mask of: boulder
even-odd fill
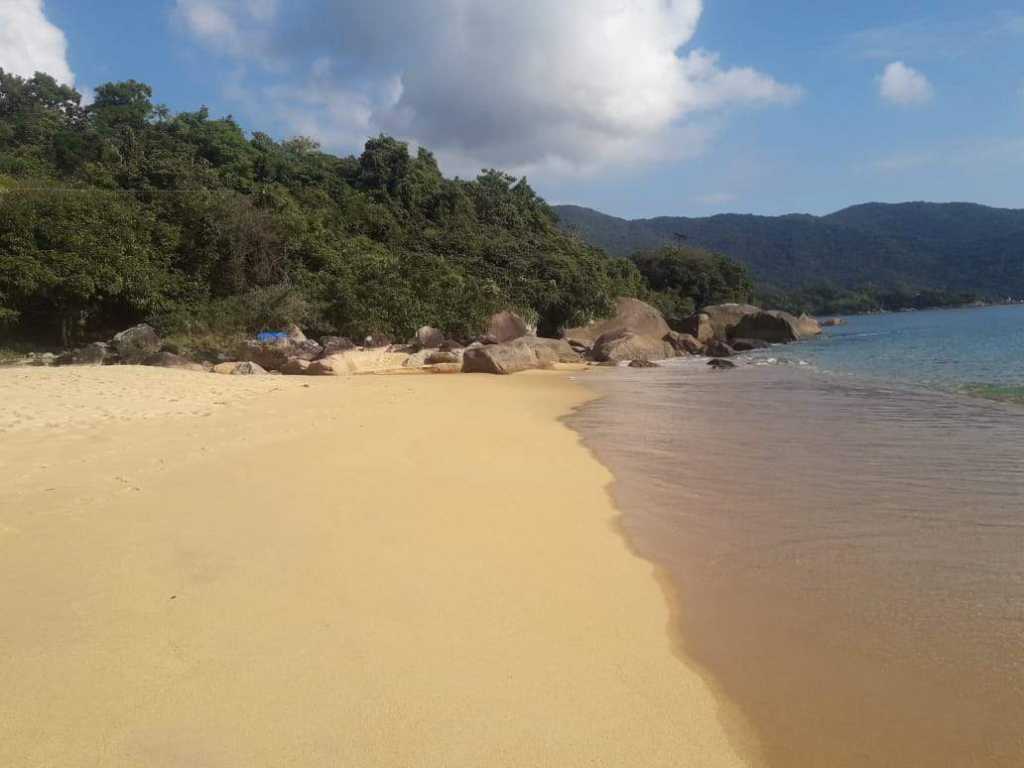
[[[700,313],[707,315],[713,337],[721,341],[726,341],[734,336],[751,337],[751,334],[737,332],[736,328],[745,317],[759,314],[763,312],[760,308],[749,304],[726,303],[703,308]],[[693,332],[688,328],[683,328],[688,332]],[[693,334],[699,339],[699,334]]]
[[[467,348],[463,356],[462,372],[467,373],[479,373],[505,375],[541,367],[541,363],[533,349],[525,344],[507,344],[484,345],[474,348]]]
[[[581,358],[580,354],[564,339],[552,339],[533,336],[526,336],[515,340],[511,343],[524,345],[530,348],[543,363],[569,363],[580,362]]]
[[[103,365],[112,361],[113,354],[109,344],[102,342],[95,342],[74,350],[68,354],[62,355],[60,359],[61,364],[82,365]]]
[[[638,359],[630,361],[628,367],[636,369],[647,369],[660,367],[658,364],[645,359]]]
[[[733,329],[733,335],[738,338],[753,339],[774,343],[787,343],[798,341],[801,337],[799,329],[799,321],[795,316],[779,311],[760,311],[743,316]]]
[[[695,313],[684,321],[681,329],[683,333],[696,339],[699,344],[703,345],[715,338],[715,331],[711,321],[710,316],[704,313]]]
[[[671,358],[677,355],[672,345],[661,337],[644,336],[628,330],[623,329],[604,334],[595,341],[592,354],[593,359],[599,362],[622,362],[638,359],[654,360]]]
[[[798,324],[798,331],[801,337],[805,339],[814,338],[822,334],[822,328],[816,319],[804,313],[797,318]]]
[[[421,348],[437,349],[445,342],[445,336],[443,332],[436,328],[429,326],[422,326],[416,333],[414,343]]]
[[[703,354],[705,346],[697,338],[690,334],[676,332],[671,330],[664,338],[676,351],[680,355],[696,355]]]
[[[240,351],[240,358],[244,361],[254,362],[267,370],[281,370],[290,360],[297,359],[311,361],[321,356],[323,349],[316,341],[308,340],[298,342],[287,339],[275,340],[277,341],[263,342],[255,340],[247,341]]]
[[[294,342],[303,342],[308,339],[298,325],[293,323],[288,325],[285,332],[289,341]]]
[[[327,357],[347,351],[355,349],[356,345],[348,337],[332,336],[321,337],[320,344],[322,348],[321,357]]]
[[[281,366],[277,369],[284,375],[305,375],[311,365],[311,361],[296,357],[288,360]]]
[[[733,338],[729,341],[729,345],[737,352],[746,352],[770,347],[768,342],[758,339]]]
[[[591,352],[591,347],[584,343],[574,339],[569,339],[568,342],[571,348],[581,356],[588,356]]]
[[[144,364],[148,366],[168,368],[201,372],[207,371],[202,365],[177,354],[167,351],[162,351],[145,360]]]
[[[722,341],[715,339],[708,344],[705,351],[706,355],[713,358],[722,358],[731,357],[736,354],[734,349],[729,345]]]
[[[660,340],[671,330],[658,310],[654,307],[637,299],[629,298],[621,298],[616,301],[615,315],[610,318],[592,323],[586,326],[566,330],[563,334],[563,338],[588,346],[596,346],[597,339],[610,333],[628,331],[636,335],[649,337]]]
[[[139,364],[161,351],[161,341],[155,330],[147,324],[140,324],[114,335],[112,345],[122,362],[130,364]]]
[[[473,343],[480,345],[492,345],[500,343],[495,335],[487,334],[483,334],[476,339]]]
[[[330,359],[319,359],[308,363],[305,372],[306,375],[319,376],[331,376],[338,375],[335,365]]]
[[[727,370],[736,368],[736,364],[731,361],[723,359],[712,359],[707,363],[710,367],[716,370]]]
[[[458,364],[462,362],[462,355],[461,351],[446,351],[439,350],[431,352],[425,359],[424,365],[454,364]]]
[[[244,362],[225,362],[214,366],[213,371],[214,373],[226,375],[267,375],[267,371],[255,362],[242,361]]]
[[[335,355],[316,361],[324,366],[330,366],[337,375],[349,375],[395,371],[402,370],[410,358],[409,354],[392,352],[386,349],[359,349]]]
[[[393,344],[393,340],[385,334],[381,333],[376,333],[368,335],[364,338],[362,346],[367,349],[378,349],[391,346]]]
[[[435,350],[424,349],[410,355],[408,357],[403,363],[403,367],[413,369],[418,369],[424,367],[426,364],[427,358],[434,354]]]
[[[492,315],[488,321],[484,336],[493,338],[495,343],[505,343],[531,334],[531,329],[524,319],[517,314],[506,310]]]

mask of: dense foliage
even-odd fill
[[[296,321],[314,332],[362,336],[373,332],[404,339],[421,324],[434,324],[459,337],[478,333],[488,314],[507,307],[518,311],[549,333],[608,313],[617,295],[643,295],[647,289],[636,267],[629,260],[613,258],[558,228],[556,217],[525,181],[490,169],[471,181],[443,178],[432,153],[383,136],[369,141],[360,157],[335,157],[303,137],[278,143],[262,133],[247,136],[232,118],[212,119],[205,108],[175,115],[153,102],[150,87],[134,81],[101,85],[92,104],[84,107],[79,93],[41,74],[27,80],[0,71],[0,325],[7,336],[70,344],[107,334],[139,320],[155,322],[164,332],[194,335],[241,333]]]
[[[862,311],[927,306],[944,306],[977,296],[995,300],[1024,297],[1024,212],[966,204],[907,203],[896,205],[870,204],[852,207],[827,216],[794,215],[775,217],[723,214],[706,218],[662,218],[626,221],[583,208],[568,206],[554,209],[566,228],[610,253],[625,256],[639,250],[680,243],[712,249],[749,267],[766,302],[801,307],[820,314],[850,308]]]
[[[640,252],[632,258],[650,287],[649,300],[662,311],[671,326],[677,327],[699,307],[722,302],[749,302],[753,293],[753,286],[745,268],[719,255],[700,249],[677,246],[667,246],[656,250]]]
[[[840,289],[828,283],[823,283],[806,287],[797,291],[783,292],[769,289],[756,292],[757,302],[783,309],[795,314],[806,313],[820,315],[844,315],[915,309],[943,308],[960,307],[983,301],[977,293],[955,293],[939,290],[915,290],[904,287],[884,290],[871,286],[855,290]]]

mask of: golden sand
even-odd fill
[[[742,766],[720,722],[718,704],[702,678],[671,652],[668,607],[648,564],[631,554],[614,528],[615,510],[605,492],[610,475],[557,419],[588,396],[563,373],[497,377],[447,376],[299,379],[233,377],[129,368],[0,371],[0,765],[73,767],[404,766],[665,766]]]

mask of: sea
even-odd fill
[[[652,370],[598,370],[582,379],[601,396],[568,419],[587,445],[615,475],[611,491],[622,513],[620,528],[635,551],[658,566],[672,608],[669,636],[680,654],[698,667],[723,700],[722,715],[752,764],[785,768],[1024,767],[1024,305],[850,317],[815,341],[771,348],[737,358],[737,369],[717,373],[698,358],[670,361]]]

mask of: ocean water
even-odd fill
[[[671,586],[673,643],[702,669],[721,696],[753,763],[784,768],[1024,766],[1024,408],[1012,394],[1024,383],[1024,307],[856,317],[818,342],[769,349],[740,359],[738,370],[716,374],[700,360],[675,361],[655,370],[601,369],[584,380],[603,396],[574,415],[569,422],[616,477],[612,492],[622,512],[621,529],[638,553],[659,565]]]
[[[806,361],[823,371],[889,382],[901,382],[942,391],[957,392],[1024,403],[1024,304],[1000,307],[913,312],[853,317],[847,319],[848,325],[828,329],[819,340],[791,347],[775,347],[770,353],[759,353],[759,357],[775,357],[788,362]]]

